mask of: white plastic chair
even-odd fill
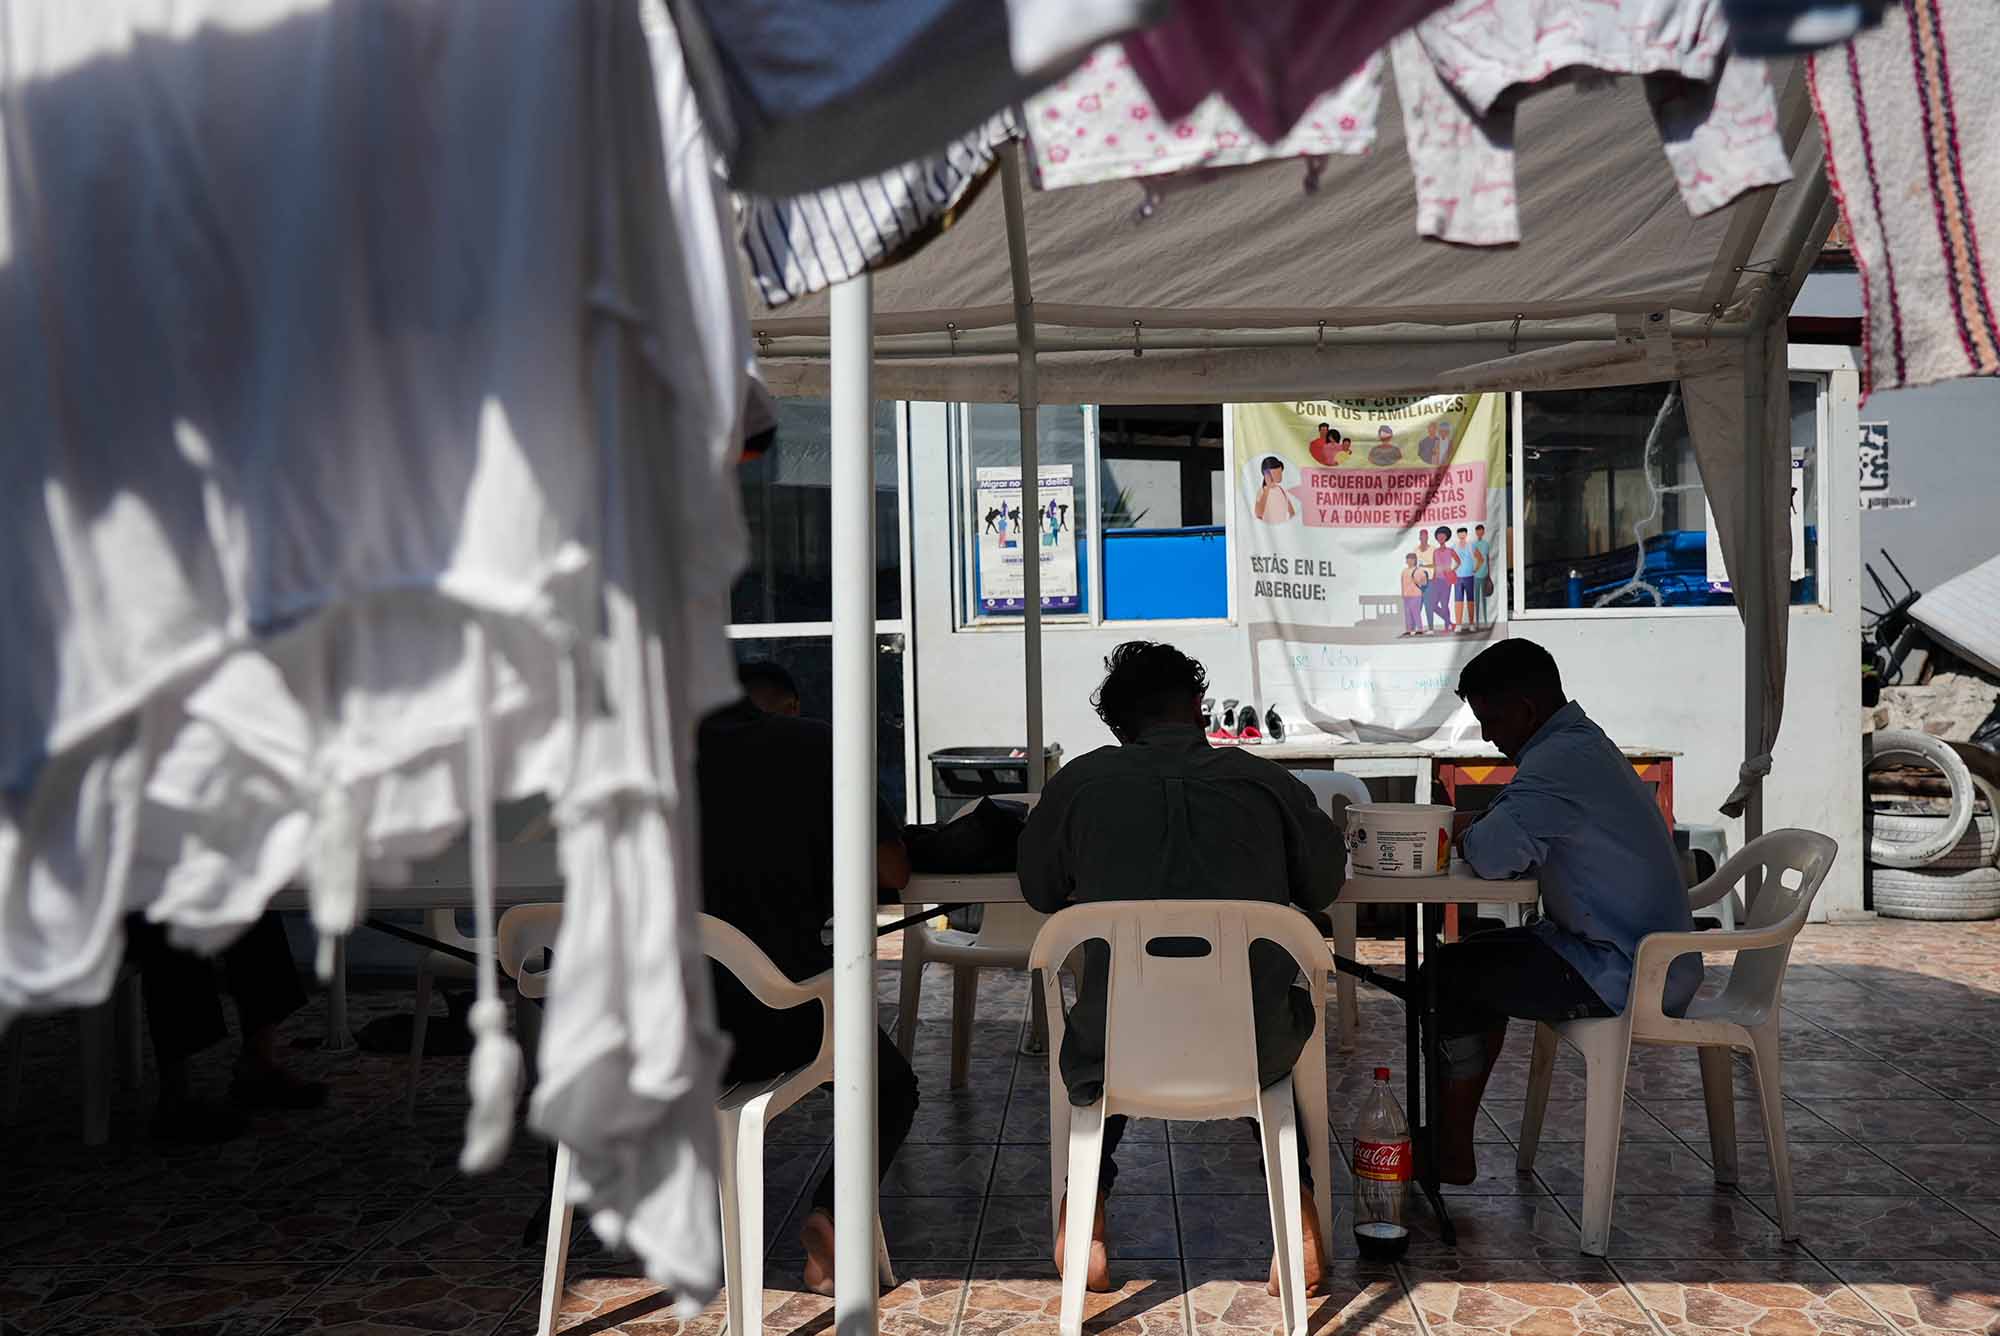
[[[413,1117],[417,1104],[421,1063],[424,1053],[435,979],[441,978],[470,982],[476,977],[473,963],[442,951],[425,950],[420,958],[416,976],[411,1050],[407,1077],[406,1110]],[[455,909],[434,909],[426,911],[424,933],[434,940],[477,954],[479,947],[477,939],[459,932]]]
[[[513,981],[524,1004],[515,1010],[524,1053],[531,1062],[539,1046],[541,1008],[528,1004],[546,997],[549,969],[546,953],[559,933],[562,906],[558,903],[516,906],[503,912],[496,926],[496,964]],[[561,1306],[573,1212],[568,1196],[571,1157],[568,1147],[558,1144],[555,1156],[538,1323],[539,1336],[553,1336],[556,1316]]]
[[[779,1011],[814,1002],[822,1004],[822,1044],[812,1063],[768,1080],[738,1084],[723,1091],[717,1105],[722,1155],[719,1189],[728,1328],[732,1336],[762,1332],[764,1260],[764,1132],[769,1121],[833,1076],[832,973],[799,984],[787,978],[744,933],[721,920],[703,914],[700,919],[703,952],[733,974],[761,1004]],[[516,978],[525,999],[544,996],[547,977],[527,970],[555,940],[561,906],[539,905],[511,909],[499,920],[497,953],[503,969]],[[562,1299],[573,1208],[567,1198],[571,1164],[569,1148],[557,1146],[538,1328],[540,1336],[552,1336]],[[881,1285],[892,1289],[896,1282],[878,1218],[877,1261]]]
[[[1642,939],[1636,951],[1631,992],[1622,1016],[1537,1026],[1517,1162],[1518,1173],[1531,1173],[1548,1098],[1558,1038],[1582,1052],[1587,1066],[1581,1252],[1603,1256],[1610,1236],[1629,1050],[1633,1043],[1697,1047],[1716,1182],[1731,1185],[1738,1175],[1731,1051],[1742,1049],[1751,1055],[1776,1190],[1782,1239],[1797,1239],[1782,1096],[1780,1045],[1781,988],[1791,946],[1837,853],[1837,843],[1823,834],[1788,828],[1766,834],[1747,845],[1690,894],[1690,908],[1703,909],[1744,884],[1748,908],[1744,927],[1731,931],[1655,933]],[[1719,993],[1702,992],[1680,1019],[1663,1014],[1662,1001],[1668,968],[1686,952],[1727,952],[1735,954],[1726,985]]]
[[[912,1054],[919,1013],[924,965],[935,962],[951,967],[953,986],[950,1088],[959,1089],[966,1084],[980,970],[1027,970],[1030,948],[1047,917],[1026,905],[1002,903],[986,905],[977,934],[912,925],[903,931],[897,1045],[906,1058]],[[1029,1051],[1039,1054],[1047,1043],[1047,1018],[1040,992],[1030,988],[1031,1021]],[[919,905],[905,905],[905,913],[917,912]]]
[[[1705,856],[1710,864],[1710,877],[1726,862],[1728,857],[1727,832],[1719,826],[1678,823],[1676,827],[1677,838],[1682,831],[1686,833],[1689,846],[1684,856],[1689,869],[1690,883],[1706,879],[1699,876],[1699,855]],[[1742,916],[1742,906],[1739,897],[1733,892],[1716,900],[1713,907],[1724,930],[1734,930]]]
[[[1351,803],[1369,803],[1372,799],[1364,781],[1353,774],[1322,770],[1299,770],[1294,774],[1310,788],[1320,806],[1331,811],[1333,797],[1343,797]],[[1358,1044],[1358,1003],[1355,978],[1343,973],[1336,973],[1334,978],[1336,1005],[1336,1042],[1342,1052],[1352,1052]],[[1356,904],[1336,900],[1329,910],[1334,929],[1333,940],[1336,953],[1351,959],[1355,957],[1358,935],[1358,917]]]
[[[1114,1114],[1193,1121],[1255,1116],[1260,1126],[1286,1333],[1303,1336],[1307,1319],[1295,1096],[1304,1115],[1309,1158],[1317,1185],[1320,1237],[1331,1239],[1332,1197],[1323,1024],[1327,967],[1326,944],[1311,920],[1290,905],[1236,900],[1108,901],[1070,907],[1049,918],[1029,958],[1048,1006],[1049,1023],[1052,1228],[1067,1186],[1068,1208],[1059,1328],[1062,1336],[1080,1336],[1105,1118]],[[1066,1022],[1059,973],[1074,951],[1092,939],[1105,941],[1111,952],[1104,1093],[1090,1106],[1072,1107],[1057,1064]],[[1269,940],[1296,958],[1312,997],[1313,1030],[1291,1075],[1260,1091],[1247,948],[1257,940]],[[1197,939],[1209,948],[1197,956],[1153,954],[1163,939]]]

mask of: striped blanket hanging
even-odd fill
[[[2000,371],[2000,296],[1992,284],[1994,262],[1981,254],[1981,236],[2000,239],[2000,24],[1990,0],[1910,0],[1888,10],[1880,27],[1811,57],[1810,80],[1824,138],[1830,180],[1849,228],[1863,289],[1864,393]]]

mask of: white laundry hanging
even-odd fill
[[[491,802],[545,794],[557,811],[571,912],[551,994],[549,1034],[597,1036],[588,1070],[546,1060],[536,1119],[571,1147],[609,1233],[621,1224],[656,1279],[696,1298],[720,1285],[712,1105],[721,1054],[696,935],[687,775],[696,718],[735,695],[724,623],[744,545],[733,470],[749,349],[715,167],[670,73],[652,80],[663,17],[642,32],[638,0],[535,6],[440,6],[417,0],[23,0],[0,9],[0,393],[10,412],[10,447],[0,457],[0,553],[13,576],[0,669],[0,1026],[18,1010],[90,1003],[107,995],[129,909],[167,923],[178,941],[219,948],[287,882],[304,878],[322,933],[358,922],[368,882],[440,848]],[[483,964],[467,1166],[495,1160],[511,1130],[511,1065]],[[605,994],[567,985],[592,974],[618,982]]]
[[[1509,244],[1521,240],[1515,197],[1514,107],[1509,90],[1531,90],[1572,73],[1644,75],[1648,100],[1684,203],[1695,217],[1719,210],[1747,190],[1790,180],[1789,160],[1778,131],[1776,105],[1763,62],[1728,54],[1728,27],[1718,0],[1614,0],[1607,4],[1576,4],[1566,0],[1457,0],[1393,40],[1390,52],[1418,196],[1419,234],[1469,245]]]

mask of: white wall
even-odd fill
[[[1677,815],[1683,821],[1731,826],[1731,848],[1740,843],[1740,826],[1715,811],[1734,782],[1742,744],[1743,628],[1733,611],[1665,617],[1600,613],[1516,620],[1512,631],[1545,644],[1561,663],[1570,692],[1620,743],[1680,751],[1675,770]],[[1821,606],[1793,610],[1785,723],[1766,790],[1766,827],[1797,825],[1830,833],[1841,845],[1840,862],[1815,908],[1815,917],[1851,917],[1862,913],[1857,477],[1849,454],[1835,443],[1820,474],[1828,494],[1826,533],[1822,534]],[[915,725],[924,818],[931,818],[926,754],[941,747],[1025,740],[1020,630],[1014,628],[955,630],[946,410],[939,404],[910,406],[910,481],[914,590]],[[1100,627],[1049,625],[1044,634],[1045,730],[1070,758],[1112,740],[1087,702],[1110,648],[1131,637],[1169,640],[1207,665],[1218,700],[1248,681],[1248,648],[1240,628],[1230,624],[1153,622]],[[1793,369],[1833,372],[1826,442],[1855,441],[1858,380],[1845,349],[1796,348]]]

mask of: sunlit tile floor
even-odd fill
[[[1769,1166],[1747,1080],[1740,1084],[1741,1183],[1715,1186],[1693,1057],[1643,1051],[1632,1067],[1612,1253],[1602,1261],[1577,1254],[1582,1073],[1572,1056],[1558,1069],[1543,1146],[1532,1174],[1515,1172],[1527,1036],[1516,1033],[1488,1096],[1477,1185],[1451,1193],[1460,1245],[1445,1249],[1421,1206],[1409,1258],[1392,1268],[1363,1265],[1337,1236],[1328,1294],[1313,1306],[1315,1331],[1397,1336],[1856,1335],[1887,1330],[2000,1333],[2000,925],[1877,924],[1809,929],[1796,949],[1786,991],[1786,1112],[1803,1237],[1793,1246],[1779,1240]],[[317,1001],[286,1027],[298,1067],[333,1084],[330,1106],[308,1116],[261,1116],[251,1135],[218,1149],[163,1153],[147,1139],[146,1091],[120,1090],[110,1146],[80,1145],[74,1020],[30,1020],[22,1099],[0,1145],[0,1331],[51,1333],[533,1332],[540,1247],[528,1224],[545,1191],[545,1149],[525,1134],[499,1173],[468,1182],[453,1167],[463,1111],[464,1059],[428,1060],[415,1120],[403,1116],[404,1061],[387,1055],[318,1052],[324,1017]],[[925,1096],[911,1143],[885,1186],[883,1216],[902,1285],[881,1301],[884,1331],[989,1336],[1055,1331],[1058,1300],[1047,1226],[1046,1059],[1020,1055],[1026,990],[1020,978],[984,977],[969,1088],[947,1090],[949,980],[932,971],[916,1058]],[[1126,1141],[1112,1217],[1115,1292],[1090,1299],[1090,1329],[1136,1333],[1274,1331],[1278,1305],[1263,1293],[1269,1250],[1256,1148],[1237,1126],[1136,1125]],[[768,1332],[828,1332],[831,1303],[799,1291],[796,1233],[800,1202],[827,1161],[832,1112],[822,1092],[774,1123],[768,1157]],[[561,1319],[571,1333],[720,1331],[720,1305],[685,1323],[662,1292],[580,1230]],[[1331,1059],[1337,1137],[1377,1062],[1402,1063],[1398,1005],[1363,993],[1362,1051]],[[408,988],[380,986],[356,996],[355,1023],[409,1006]],[[228,1047],[207,1055],[197,1075],[218,1097],[227,1083]],[[897,981],[885,963],[880,990],[887,1017]]]

